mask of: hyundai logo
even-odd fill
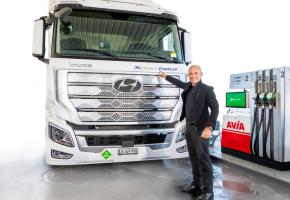
[[[118,90],[122,92],[135,92],[141,89],[142,88],[142,84],[137,80],[129,78],[125,78],[120,80],[119,80],[114,83],[113,86],[116,90]]]

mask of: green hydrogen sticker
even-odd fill
[[[101,155],[102,155],[102,156],[105,160],[109,159],[112,155],[112,153],[108,150],[104,150]]]

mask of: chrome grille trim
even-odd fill
[[[170,120],[171,115],[172,111],[156,111],[136,112],[130,112],[126,111],[128,112],[78,112],[80,117],[82,121],[87,122],[99,121],[106,122],[125,122],[144,121],[159,121]]]
[[[132,97],[123,96],[119,96],[114,98],[110,96],[102,96],[86,95],[69,95],[68,97],[71,99],[180,99],[177,97],[165,96],[161,97],[157,96],[152,96],[150,97],[151,96],[144,97],[146,96],[140,97],[136,97],[132,96]]]
[[[86,108],[77,108],[77,111],[82,112],[128,112],[128,109],[102,109]],[[165,109],[167,108],[163,109],[131,109],[130,107],[130,111],[139,112],[148,112],[152,111],[150,112],[159,111],[171,111],[171,109]]]
[[[139,97],[160,97],[165,96],[178,97],[179,95],[179,89],[175,87],[166,88],[164,87],[144,87],[140,90],[136,92],[122,92],[115,89],[112,85],[108,86],[93,86],[89,85],[91,86],[68,86],[68,95],[71,96],[101,96],[109,96],[113,98],[120,97],[132,97],[132,96],[136,98]]]
[[[172,110],[174,105],[178,102],[178,98],[168,99],[159,99],[149,98],[151,99],[145,98],[141,99],[131,98],[124,98],[114,99],[110,98],[96,99],[98,98],[91,99],[71,98],[71,100],[75,107],[80,111],[85,111],[91,109],[91,111],[95,111],[107,109],[107,111],[112,111],[112,109],[117,109],[122,111],[126,111],[126,109],[133,109],[134,111],[155,110]]]
[[[153,129],[140,129],[122,130],[118,130],[118,134],[121,135],[140,135],[152,133],[158,134],[162,133],[166,133],[175,132],[175,128],[165,128],[159,129],[161,128],[157,128]],[[116,130],[75,130],[75,135],[78,136],[108,136],[116,134]]]
[[[142,80],[143,85],[149,84],[152,85],[152,84],[169,85],[169,84],[166,80],[161,78],[157,75],[153,75],[135,74],[109,74],[103,73],[83,72],[68,72],[67,81],[69,83],[110,83],[110,84],[121,78],[131,78],[135,79]],[[180,77],[176,76],[174,77],[178,78]]]
[[[67,86],[110,86],[113,84],[111,83],[103,83],[87,82],[68,82]],[[163,88],[175,88],[177,87],[171,84],[143,84],[143,87],[154,87],[158,88],[156,87]]]

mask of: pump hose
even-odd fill
[[[256,131],[256,135],[254,143],[254,149],[255,155],[259,155],[259,134],[261,126],[262,126],[264,117],[263,118],[265,110],[266,109],[262,108],[261,117],[260,121],[258,125],[258,127]]]
[[[269,109],[269,115],[267,127],[264,137],[263,142],[263,157],[269,159],[269,156],[267,154],[267,150],[266,152],[268,138],[271,125],[271,123],[273,115],[273,109],[271,109],[273,108]]]
[[[256,121],[257,117],[257,109],[259,108],[255,107],[254,112],[254,117],[251,131],[251,135],[250,144],[251,154],[254,155],[254,151],[253,146],[254,136],[255,126],[257,119]]]

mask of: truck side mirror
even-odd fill
[[[40,59],[43,59],[45,55],[45,20],[43,19],[39,19],[34,21],[33,41],[32,50],[32,54],[35,58],[36,57]]]
[[[192,62],[192,56],[191,39],[191,34],[185,30],[180,28],[180,32],[181,40],[184,56],[185,63],[188,65],[189,64]]]

